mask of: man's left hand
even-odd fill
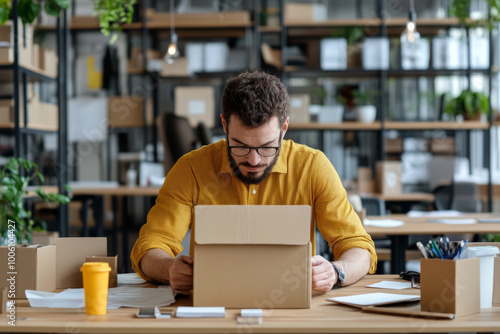
[[[317,256],[312,257],[312,289],[316,291],[324,293],[332,289],[332,288],[337,281],[338,276],[331,263],[323,257],[319,255],[315,255]]]

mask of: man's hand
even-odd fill
[[[169,280],[171,287],[179,293],[184,294],[189,294],[193,287],[193,258],[184,255],[180,255],[174,259],[172,263],[169,268]]]
[[[319,255],[315,255],[317,256],[312,257],[312,289],[316,291],[324,293],[332,289],[332,288],[337,281],[338,276],[331,263],[323,257]]]

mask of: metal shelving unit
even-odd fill
[[[67,13],[64,9],[57,21],[56,31],[57,35],[57,53],[59,58],[58,75],[54,76],[46,73],[42,70],[19,64],[19,43],[18,38],[13,38],[13,62],[0,64],[0,71],[3,77],[11,76],[14,86],[12,98],[14,102],[14,126],[2,127],[2,132],[9,135],[13,135],[15,139],[14,152],[14,157],[27,157],[28,151],[28,135],[50,134],[57,133],[58,142],[57,165],[53,167],[57,170],[58,188],[59,193],[67,193],[65,186],[68,182],[67,167],[67,122],[66,113],[67,109],[66,88],[66,81],[67,75],[65,66],[67,57]],[[58,131],[46,130],[28,126],[29,116],[27,98],[27,86],[29,81],[42,81],[53,82],[57,84],[57,95],[59,118]],[[59,232],[61,236],[68,236],[69,228],[68,209],[66,205],[60,205],[58,217]],[[20,31],[17,11],[18,1],[13,0],[12,7],[13,35],[17,37]],[[23,124],[21,124],[21,102],[23,106]],[[20,86],[23,91],[23,97],[21,101]]]

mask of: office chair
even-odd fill
[[[157,117],[156,123],[159,137],[163,144],[164,148],[164,162],[165,176],[180,157],[196,148],[199,141],[194,130],[189,123],[188,119],[184,117],[178,116],[172,113],[163,113]]]
[[[463,212],[482,212],[482,206],[481,197],[479,193],[478,187],[475,183],[463,182],[451,182],[450,184],[437,186],[434,190],[433,193],[435,197],[435,206],[437,210],[457,210]]]

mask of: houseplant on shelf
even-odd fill
[[[18,15],[21,19],[24,24],[33,22],[39,14],[41,9],[40,2],[42,1],[24,0],[19,0],[17,6]],[[69,5],[69,0],[44,0],[43,3],[43,8],[48,15],[55,16],[59,16],[61,9],[68,9]],[[0,24],[4,24],[8,20],[9,20],[12,9],[12,0],[0,0]]]
[[[37,164],[22,158],[11,158],[7,164],[0,170],[0,236],[2,244],[5,244],[7,239],[9,230],[13,231],[16,239],[18,243],[31,243],[31,239],[32,233],[38,223],[39,227],[42,222],[38,219],[32,216],[30,211],[25,210],[23,198],[28,192],[27,188],[30,182],[36,180],[44,181],[44,177],[38,170]],[[39,188],[35,192],[40,198],[50,205],[61,204],[69,204],[70,198],[62,194],[52,193],[47,194],[43,189]],[[21,167],[26,171],[23,175],[21,172]],[[9,224],[9,220],[14,222]],[[69,186],[66,190],[70,191]]]
[[[478,92],[474,92],[468,89],[461,91],[459,96],[452,99],[446,102],[445,107],[445,113],[455,117],[456,121],[467,120],[481,120],[481,114],[488,115],[489,108],[488,99],[484,93]]]
[[[377,113],[377,109],[375,105],[376,102],[375,99],[378,95],[378,91],[374,90],[368,90],[348,89],[346,90],[341,90],[337,96],[337,101],[345,105],[349,109],[353,109],[356,114],[356,121],[364,123],[373,123],[376,119]]]
[[[489,10],[485,19],[474,19],[469,17],[469,9],[471,5],[471,0],[453,0],[449,7],[449,11],[451,15],[455,15],[459,20],[461,24],[464,24],[470,27],[486,27],[491,31],[500,21],[500,2],[496,0],[484,0],[479,2],[485,2],[485,4]]]

